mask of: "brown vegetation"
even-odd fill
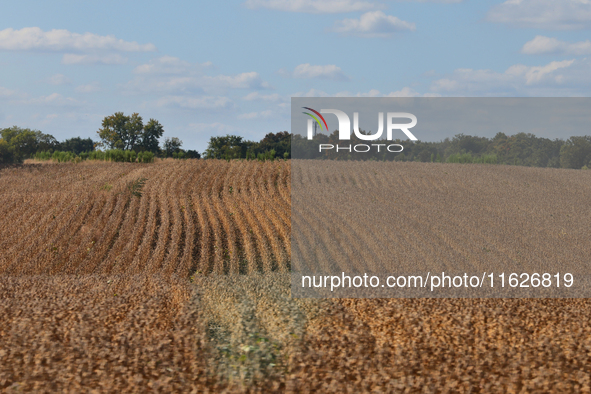
[[[149,274],[174,275],[187,278],[196,272],[225,274],[279,271],[284,273],[289,269],[290,231],[289,207],[290,167],[288,162],[165,161],[154,165],[144,165],[125,163],[93,163],[53,165],[30,165],[2,170],[0,177],[1,214],[4,219],[0,228],[0,275],[112,274],[123,275]],[[146,185],[138,186],[139,193],[133,194],[133,183],[143,179]]]
[[[38,392],[238,392],[242,391],[263,392],[509,392],[536,391],[588,392],[590,387],[591,344],[591,304],[586,300],[427,299],[327,300],[301,300],[290,298],[290,162],[205,161],[166,161],[153,164],[95,163],[14,166],[0,170],[0,335],[0,390]],[[587,252],[588,243],[580,234],[590,175],[580,171],[407,163],[391,163],[401,183],[397,202],[417,205],[423,210],[400,207],[401,226],[436,245],[445,241],[452,257],[474,261],[483,253],[532,260],[540,253],[571,253],[577,258]],[[517,256],[516,245],[491,243],[506,234],[492,218],[495,198],[463,208],[465,213],[480,206],[482,222],[473,222],[428,208],[436,191],[447,190],[468,201],[480,201],[472,192],[485,177],[500,204],[512,201],[507,193],[521,193],[522,198],[509,207],[524,234],[520,245],[525,256]],[[529,189],[539,183],[551,191],[559,181],[571,186],[558,205]],[[358,184],[381,181],[366,170],[351,176]],[[548,234],[527,227],[529,217],[547,221]],[[551,242],[539,253],[528,246],[543,235]],[[540,208],[557,217],[543,218]],[[494,184],[503,184],[506,189],[495,192]],[[320,226],[310,217],[311,229]],[[146,177],[143,188],[136,182]]]

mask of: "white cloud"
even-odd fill
[[[264,95],[257,91],[258,92],[253,92],[242,98],[247,101],[267,101],[274,102],[281,101],[282,99],[280,95],[275,93],[274,94]]]
[[[441,95],[433,93],[428,93],[422,94],[408,87],[405,87],[400,90],[391,92],[386,94],[381,93],[378,89],[372,89],[367,92],[359,92],[355,94],[348,92],[340,92],[333,95],[336,97],[437,97]]]
[[[100,85],[98,82],[92,82],[92,83],[84,85],[80,85],[75,88],[75,91],[79,93],[91,93],[96,92],[101,90]]]
[[[30,27],[17,30],[9,28],[0,31],[0,50],[25,51],[31,51],[35,50],[64,52],[71,51],[83,52],[100,50],[105,51],[134,52],[142,52],[155,51],[156,47],[152,44],[140,44],[119,39],[112,35],[102,36],[90,33],[79,34],[64,30],[55,29],[48,31],[43,31],[38,27]]]
[[[55,114],[49,114],[45,116],[45,117],[41,123],[41,124],[46,125],[50,124],[55,119],[59,118],[59,115],[54,113]]]
[[[398,32],[408,30],[413,31],[417,28],[414,23],[403,21],[394,16],[388,15],[381,11],[373,11],[361,15],[360,19],[345,19],[336,23],[333,29],[336,32],[347,35],[354,35],[364,37],[389,37]]]
[[[217,96],[201,96],[197,97],[193,96],[165,96],[156,101],[156,106],[161,107],[175,107],[189,109],[223,109],[230,108],[233,104],[229,98]]]
[[[261,79],[260,75],[256,72],[247,72],[232,76],[221,75],[210,77],[212,76],[204,76],[203,81],[205,86],[209,86],[217,88],[249,89],[265,89],[270,88],[269,84]]]
[[[77,106],[81,104],[81,102],[73,98],[69,97],[65,97],[58,93],[54,93],[47,96],[43,96],[15,101],[15,103],[20,104],[36,105],[63,106]]]
[[[525,27],[545,29],[560,30],[582,29],[591,27],[591,1],[587,0],[509,0],[490,9],[487,15],[487,19],[492,22],[503,23],[519,27]]]
[[[591,41],[588,40],[572,43],[561,41],[555,38],[547,37],[538,35],[532,40],[526,43],[522,48],[521,53],[533,55],[542,54],[550,54],[573,55],[591,55]]]
[[[13,96],[16,92],[13,90],[8,89],[0,86],[0,97],[8,97]]]
[[[520,66],[514,66],[510,68],[507,72],[515,71],[515,75],[525,75],[526,84],[530,85],[541,82],[546,76],[550,76],[553,72],[561,69],[570,67],[574,62],[576,60],[565,60],[563,61],[554,61],[544,66],[536,66],[532,67]],[[563,77],[559,75],[555,77],[556,82],[560,82]]]
[[[382,94],[378,91],[380,90],[372,89],[368,92],[359,92],[355,94],[350,92],[346,91],[339,92],[333,95],[335,97],[378,97]]]
[[[118,54],[92,55],[86,54],[82,55],[74,54],[64,54],[62,58],[62,64],[66,65],[81,64],[87,65],[92,64],[117,65],[126,63],[128,59]]]
[[[588,85],[591,80],[589,76],[590,64],[586,59],[579,62],[574,60],[554,61],[542,66],[513,65],[504,72],[497,72],[490,70],[456,69],[452,75],[435,81],[431,87],[432,92],[454,95],[510,96],[521,95],[549,95],[554,96],[564,94],[569,95],[576,94],[575,91],[584,85]]]
[[[330,95],[326,92],[311,88],[308,92],[298,92],[291,95],[294,97],[330,97]]]
[[[364,11],[384,8],[383,5],[375,2],[346,0],[246,0],[245,6],[252,9],[263,8],[290,12],[319,13],[340,13]]]
[[[174,57],[164,56],[139,66],[134,69],[136,77],[124,85],[124,90],[129,93],[147,93],[192,94],[196,92],[218,95],[229,89],[265,89],[270,88],[269,84],[261,78],[257,72],[247,72],[234,75],[221,75],[213,76],[205,75],[204,71],[211,66],[211,62],[203,63],[190,63]]]
[[[238,115],[238,119],[245,120],[261,119],[265,119],[270,117],[273,115],[273,111],[269,110],[264,110],[266,111],[246,113]]]
[[[362,92],[352,93],[348,91],[343,91],[331,94],[313,89],[305,93],[301,93],[301,92],[291,95],[295,97],[439,97],[440,95],[436,93],[428,93],[422,94],[408,87],[405,87],[398,91],[395,91],[385,94],[376,89],[372,89],[366,92]]]
[[[308,63],[297,65],[292,73],[285,70],[281,70],[278,72],[282,75],[289,77],[309,79],[313,78],[324,79],[339,81],[347,81],[351,79],[344,74],[341,68],[335,65],[312,65]]]
[[[344,91],[338,92],[334,94],[329,94],[323,91],[315,89],[311,89],[307,92],[297,92],[291,96],[298,97],[375,97],[380,95],[380,91],[373,89],[366,93],[352,93],[348,91]]]
[[[177,74],[199,73],[204,69],[212,66],[212,62],[198,63],[191,63],[182,60],[176,57],[168,56],[163,56],[151,60],[147,63],[136,67],[133,72],[137,74],[157,74],[161,75],[168,74],[179,75]]]
[[[419,97],[422,95],[409,87],[405,87],[401,89],[402,90],[391,92],[385,96],[388,97]]]
[[[71,83],[71,80],[64,75],[62,74],[56,74],[48,78],[47,82],[52,85],[66,85]]]

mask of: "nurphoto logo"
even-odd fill
[[[307,139],[312,140],[315,134],[314,129],[315,123],[323,130],[329,131],[326,120],[322,114],[332,114],[336,116],[338,121],[338,132],[339,140],[351,140],[351,124],[349,116],[343,111],[335,109],[321,109],[318,111],[309,107],[301,107],[311,112],[302,112],[310,117],[307,122]],[[410,113],[400,112],[387,112],[386,119],[386,140],[393,140],[394,130],[401,130],[410,140],[415,141],[419,140],[408,130],[416,126],[417,120],[416,116]],[[319,151],[334,149],[338,152],[344,150],[350,152],[368,152],[375,146],[380,153],[380,148],[386,146],[386,151],[393,152],[401,152],[404,148],[399,144],[392,144],[387,146],[384,144],[359,144],[351,146],[342,146],[330,144],[319,144]],[[384,129],[384,112],[378,112],[378,129],[376,133],[372,134],[366,134],[359,130],[359,112],[353,112],[353,131],[355,135],[359,140],[368,141],[375,141],[382,137]],[[395,123],[393,119],[409,119],[411,123]]]

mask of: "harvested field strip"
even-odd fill
[[[248,223],[245,219],[242,208],[243,192],[243,182],[248,173],[244,164],[238,167],[232,180],[227,183],[227,192],[224,196],[224,205],[228,210],[228,215],[233,225],[236,245],[236,253],[237,265],[234,272],[245,274],[249,272],[248,262],[254,263],[257,260],[256,247],[251,236]]]
[[[229,255],[229,262],[230,266],[229,273],[238,274],[244,271],[244,245],[236,218],[237,214],[235,204],[235,199],[238,193],[237,180],[243,175],[242,166],[232,166],[227,174],[223,187],[223,192],[219,198],[214,197],[213,200],[217,211],[223,221],[226,234],[229,234],[228,239],[228,250],[226,251]]]
[[[65,222],[61,229],[55,232],[53,238],[48,241],[48,245],[56,245],[57,250],[51,250],[49,247],[45,255],[48,261],[44,261],[41,256],[37,257],[37,263],[40,267],[44,267],[41,274],[63,272],[68,269],[67,264],[70,257],[70,250],[73,245],[69,242],[80,230],[89,216],[94,205],[90,202],[93,201],[85,196],[86,198],[80,201],[72,215]],[[78,202],[78,195],[74,200]],[[35,270],[34,272],[40,272]]]
[[[211,253],[213,258],[212,265],[207,268],[207,273],[223,274],[225,270],[225,263],[223,254],[224,240],[222,233],[222,227],[218,220],[218,219],[212,206],[208,201],[203,201],[205,215],[208,221],[208,227],[210,228],[213,235],[212,240]]]
[[[96,243],[94,237],[93,239],[92,227],[89,223],[95,224],[97,217],[99,217],[106,204],[107,197],[101,194],[92,197],[93,205],[87,217],[80,228],[78,232],[73,235],[67,242],[70,248],[69,257],[64,270],[63,273],[68,274],[72,274],[76,272],[81,264],[92,251]]]
[[[275,226],[276,221],[272,217],[268,205],[264,202],[261,204],[257,204],[258,210],[254,211],[254,214],[258,221],[262,230],[259,236],[265,238],[269,246],[267,261],[263,264],[268,264],[266,270],[271,271],[277,270],[281,266],[283,266],[285,260],[282,251],[285,250],[286,245],[282,243],[280,238],[276,235],[280,233],[282,226],[279,224]]]
[[[149,207],[150,199],[149,195],[144,195],[140,200],[139,205],[135,214],[135,220],[133,223],[133,228],[126,229],[126,233],[129,235],[128,242],[122,246],[122,249],[119,256],[119,264],[112,268],[112,274],[118,274],[127,271],[131,274],[139,274],[139,272],[135,272],[133,268],[131,268],[135,257],[138,253],[147,223],[149,211]]]
[[[297,228],[297,232],[302,235],[310,232],[313,237],[306,236],[308,241],[320,255],[317,255],[323,271],[319,272],[328,272],[331,268],[336,270],[347,267],[339,265],[341,261],[354,262],[356,266],[348,268],[353,269],[363,270],[363,266],[357,265],[362,263],[361,257],[360,253],[369,253],[371,255],[373,251],[360,243],[357,232],[349,223],[341,222],[322,207],[318,207],[310,201],[305,213],[296,208],[293,211],[294,217],[297,217],[297,223],[303,222],[303,227]],[[330,221],[322,220],[323,217],[330,217]],[[346,229],[341,226],[345,225]]]
[[[100,253],[100,250],[103,246],[102,242],[104,232],[106,229],[106,223],[108,223],[114,208],[114,205],[116,197],[109,195],[104,197],[105,202],[100,207],[97,211],[97,215],[93,223],[89,223],[87,239],[83,244],[92,245],[88,254],[84,255],[83,260],[73,263],[76,267],[76,274],[87,274],[92,273],[92,269],[94,266],[94,262],[97,261],[96,255]],[[99,228],[97,228],[97,224],[101,224]]]
[[[0,241],[7,245],[11,243],[7,241],[6,242],[4,237],[14,235],[11,230],[10,223],[18,218],[18,220],[24,223],[35,223],[34,217],[40,217],[40,213],[33,205],[37,198],[32,196],[27,197],[19,195],[9,194],[1,194],[2,202],[1,207],[4,208],[1,214],[3,219],[0,223],[0,234],[2,237]],[[56,196],[46,196],[42,196],[47,199],[56,198]]]
[[[3,196],[11,200],[2,200],[5,205],[10,206],[9,201],[14,201],[9,214],[3,217],[3,219],[0,223],[0,246],[2,250],[7,251],[11,248],[17,250],[16,244],[21,242],[26,235],[39,224],[42,217],[47,214],[47,210],[41,210],[33,202],[40,203],[33,198],[29,200],[21,199],[20,196],[13,196],[9,197]],[[45,200],[41,206],[51,209],[56,203],[59,197],[58,195],[54,195],[44,196],[40,197]],[[21,225],[20,232],[16,231],[12,223],[18,221]],[[3,258],[7,258],[8,252]]]
[[[220,197],[216,194],[213,194],[211,198],[212,200],[212,211],[219,220],[221,225],[220,230],[221,237],[223,241],[220,246],[221,250],[220,252],[224,263],[223,272],[224,274],[233,273],[237,273],[239,268],[238,251],[235,236],[235,232],[230,220],[232,212],[226,211],[225,206],[227,205],[220,201]]]
[[[492,168],[486,165],[461,166],[457,165],[398,163],[364,163],[346,162],[338,163],[338,171],[326,163],[310,163],[294,173],[293,186],[297,188],[293,197],[294,213],[304,217],[318,238],[318,246],[336,260],[355,251],[363,254],[362,260],[371,260],[375,257],[372,251],[367,251],[363,245],[372,245],[371,250],[383,250],[399,271],[430,270],[434,261],[441,270],[464,272],[519,265],[522,270],[532,272],[545,261],[585,264],[591,245],[585,241],[585,226],[591,218],[591,211],[581,208],[585,193],[591,192],[590,184],[583,182],[589,175],[577,171],[501,166]],[[330,248],[330,243],[342,238],[339,249]],[[362,233],[354,231],[363,220],[366,227]],[[373,203],[371,212],[363,202]],[[353,203],[355,208],[339,209]],[[385,237],[384,228],[388,228],[389,239]]]
[[[39,223],[31,229],[18,229],[22,236],[17,243],[8,250],[7,255],[13,260],[4,267],[7,273],[14,274],[18,271],[23,270],[22,273],[28,273],[26,267],[35,264],[35,256],[41,251],[47,248],[53,248],[55,251],[56,245],[52,245],[47,242],[47,238],[51,236],[53,232],[63,224],[62,220],[68,217],[69,210],[66,209],[71,205],[71,200],[67,196],[63,195],[58,204],[48,210],[44,210],[45,213]],[[23,263],[24,262],[25,268],[23,269]]]
[[[160,225],[156,230],[158,233],[158,239],[150,259],[147,263],[148,272],[154,272],[164,266],[168,246],[170,245],[171,229],[173,224],[171,218],[169,202],[167,196],[160,192],[158,196],[159,197],[158,201],[159,205],[157,221]]]
[[[157,206],[158,204],[157,197],[152,193],[143,197],[149,200],[149,204],[145,227],[139,230],[142,232],[142,237],[131,265],[131,271],[135,273],[142,272],[157,241],[158,233],[157,231],[158,227],[158,210]]]
[[[123,254],[123,250],[133,235],[138,217],[139,202],[137,198],[131,197],[125,205],[124,210],[124,217],[118,230],[117,236],[110,249],[107,256],[99,266],[97,269],[98,272],[102,272],[106,274],[111,274],[114,268],[125,264],[125,255]]]
[[[17,389],[28,392],[84,392],[91,390],[106,392],[145,392],[157,387],[179,392],[206,387],[216,391],[223,390],[225,383],[215,379],[215,372],[207,361],[212,358],[202,329],[196,323],[196,309],[186,307],[190,292],[186,282],[144,275],[121,277],[87,276],[77,278],[60,276],[42,277],[0,278],[0,313],[5,321],[14,322],[0,330],[0,390]]]
[[[109,252],[119,236],[121,227],[126,209],[127,202],[127,198],[119,195],[114,198],[110,201],[112,209],[109,214],[108,219],[101,228],[98,228],[94,231],[101,232],[89,260],[85,264],[84,269],[86,273],[99,273],[98,269],[107,257]]]
[[[297,210],[294,210],[293,228],[295,232],[299,229],[308,229],[308,231],[302,231],[302,236],[294,237],[294,242],[292,243],[291,258],[293,259],[297,256],[300,264],[297,268],[305,272],[314,272],[313,269],[317,268],[318,264],[317,261],[322,261],[316,254],[317,252],[314,231],[305,219],[303,215],[298,215]]]
[[[286,192],[292,167],[284,162],[270,163],[201,161],[197,162],[167,162],[157,165],[98,164],[41,166],[27,173],[27,182],[15,182],[22,176],[10,168],[1,180],[19,191],[2,194],[8,198],[5,206],[18,208],[6,212],[17,224],[2,228],[0,243],[5,246],[0,271],[32,270],[18,261],[35,257],[47,273],[84,273],[165,272],[169,274],[199,270],[223,273],[263,272],[288,269],[291,244],[290,197]],[[311,209],[315,214],[301,224],[315,229],[326,245],[339,236],[349,249],[330,251],[326,257],[344,255],[359,258],[386,241],[401,252],[395,257],[401,261],[413,260],[416,264],[436,256],[444,267],[482,265],[486,259],[527,262],[553,255],[562,260],[570,258],[583,259],[591,247],[579,235],[586,226],[577,218],[567,197],[556,184],[568,183],[573,195],[585,197],[586,183],[579,179],[561,176],[565,171],[547,170],[548,176],[540,176],[539,169],[507,168],[507,177],[499,176],[499,167],[475,166],[484,175],[477,179],[470,178],[468,167],[404,163],[388,163],[389,172],[372,171],[371,163],[349,163],[348,173],[336,177],[323,165],[306,174],[296,174],[300,182],[309,182],[315,194],[328,187],[353,187],[361,193],[367,187],[385,191],[372,196],[378,202],[391,203],[392,225],[400,236],[386,240],[379,231],[372,235],[358,233],[351,218],[334,207],[334,201],[320,200]],[[521,237],[510,237],[505,228],[515,223],[523,228],[533,218],[542,225]],[[149,179],[140,198],[125,196],[126,184],[141,177]],[[532,191],[532,185],[539,185],[557,197],[541,199]],[[497,186],[513,187],[524,197],[516,200]],[[493,202],[500,199],[510,212],[499,214]],[[63,244],[64,248],[49,253],[46,247],[51,244]],[[433,201],[449,201],[450,207],[437,209]],[[330,217],[332,222],[316,223],[323,215]],[[562,244],[562,252],[551,245]],[[79,172],[92,169],[91,175]],[[479,211],[475,221],[469,218]],[[539,239],[553,239],[541,244]]]
[[[184,197],[181,201],[181,209],[183,217],[184,227],[182,236],[184,243],[180,260],[175,269],[175,274],[182,277],[187,277],[194,273],[196,269],[194,266],[194,261],[198,250],[198,246],[195,241],[198,237],[195,232],[195,227],[193,215],[190,205],[191,203],[188,197]]]
[[[259,224],[257,219],[250,209],[247,202],[241,199],[237,199],[237,210],[236,215],[240,217],[241,227],[241,232],[244,238],[248,243],[247,251],[250,256],[247,265],[247,272],[251,273],[256,272],[263,272],[263,260],[267,258],[265,247],[266,243],[261,243]]]
[[[163,271],[165,275],[171,275],[175,270],[182,257],[185,244],[185,230],[184,215],[182,215],[182,210],[177,198],[169,198],[172,215],[172,225],[170,243],[165,260]]]
[[[260,248],[264,247],[257,242],[257,237],[255,233],[255,229],[258,225],[256,217],[253,216],[248,205],[253,203],[249,190],[251,180],[251,175],[249,170],[248,163],[243,163],[242,168],[242,175],[236,189],[237,194],[234,201],[234,206],[236,209],[236,219],[239,223],[239,230],[245,246],[246,256],[247,260],[242,270],[246,273],[262,272],[262,266],[263,252]]]
[[[163,260],[161,271],[167,276],[173,273],[182,255],[182,250],[184,247],[184,224],[182,220],[181,209],[178,200],[180,194],[180,190],[186,182],[186,178],[175,177],[171,180],[170,184],[166,186],[165,193],[163,195],[169,210],[169,230],[168,243],[166,247],[166,253]]]
[[[151,253],[150,257],[142,271],[143,272],[153,272],[163,266],[167,251],[167,247],[170,242],[170,232],[172,223],[171,220],[169,203],[167,193],[171,182],[173,182],[173,174],[167,173],[154,191],[154,195],[157,203],[156,218],[156,227],[154,230],[156,236],[153,240]]]

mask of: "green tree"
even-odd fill
[[[164,132],[163,126],[155,119],[150,119],[148,123],[143,127],[143,131],[141,135],[141,140],[139,145],[143,150],[148,151],[155,153],[160,153],[159,140],[162,136]]]
[[[199,159],[201,158],[201,154],[198,151],[194,150],[188,150],[184,153],[186,153],[186,157],[190,159]]]
[[[37,144],[36,151],[46,151],[59,149],[60,143],[53,136],[49,134],[45,134],[40,131],[35,131],[36,136],[37,140]]]
[[[9,145],[7,141],[6,141],[2,138],[0,138],[0,164],[12,163],[14,160],[14,156],[12,150]]]
[[[272,133],[268,133],[259,143],[257,148],[261,154],[269,151],[274,150],[278,156],[284,157],[286,152],[288,153],[288,157],[291,152],[291,136],[289,132],[283,131],[284,132]]]
[[[246,157],[246,153],[249,147],[252,143],[248,141],[244,141],[242,136],[229,135],[224,136],[211,137],[209,142],[208,147],[204,153],[204,157],[208,159],[233,159]]]
[[[72,152],[78,155],[84,152],[90,152],[95,150],[94,142],[89,138],[83,139],[79,137],[75,137],[73,138],[67,139],[59,144],[59,150],[67,152]]]
[[[581,169],[582,167],[591,165],[591,136],[585,136],[583,137],[572,137],[566,141],[560,150],[560,161],[561,167],[566,168]]]
[[[102,122],[102,128],[97,131],[102,145],[110,149],[116,149],[131,150],[135,148],[142,136],[143,126],[142,118],[138,113],[134,113],[130,116],[125,116],[123,112],[116,112],[115,114],[105,117]]]
[[[116,113],[103,119],[102,124],[102,128],[97,131],[98,135],[101,140],[101,145],[111,149],[123,149],[124,145],[123,141],[126,136],[126,127],[128,119],[122,112],[116,112]]]
[[[453,154],[470,153],[477,155],[484,153],[487,149],[490,142],[488,138],[484,137],[480,137],[461,134],[457,134],[450,142],[445,153],[447,157]]]
[[[127,143],[124,149],[129,150],[133,150],[140,141],[142,136],[144,127],[142,117],[137,113],[133,113],[129,118],[127,126]]]
[[[166,138],[164,142],[163,150],[165,153],[166,157],[172,157],[173,153],[177,153],[182,149],[180,149],[182,145],[182,141],[176,137],[171,137],[173,138]]]
[[[51,135],[42,133],[41,131],[14,126],[0,130],[0,136],[5,142],[7,151],[11,152],[12,161],[20,162],[23,160],[32,156],[39,150],[52,150],[59,146],[57,140]]]

